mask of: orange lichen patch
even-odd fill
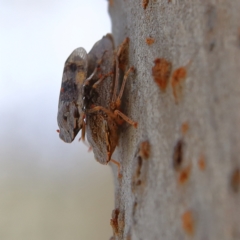
[[[232,172],[231,181],[231,186],[234,192],[239,192],[240,188],[240,169],[235,169],[233,173]]]
[[[187,71],[185,67],[180,67],[174,71],[172,75],[171,82],[173,93],[175,100],[176,103],[178,103],[180,96],[181,98],[182,93],[183,83],[187,75]]]
[[[167,87],[169,80],[171,72],[172,66],[172,64],[166,60],[164,59],[157,58],[154,62],[155,64],[153,68],[152,69],[152,75],[155,81],[162,91],[165,91]]]
[[[110,221],[110,225],[111,225],[113,229],[113,233],[116,234],[118,234],[119,229],[118,222],[118,217],[120,212],[119,209],[114,209],[112,212],[112,219]]]
[[[187,182],[189,180],[191,169],[191,165],[189,165],[189,166],[182,170],[179,174],[178,180],[179,184],[183,184]]]
[[[150,0],[142,0],[142,6],[144,9],[145,10],[147,8],[149,1]]]
[[[206,167],[205,159],[204,155],[201,155],[198,161],[198,166],[201,171],[204,171]]]
[[[112,7],[114,3],[114,0],[108,0],[110,8],[111,7]]]
[[[148,45],[152,45],[155,41],[155,39],[150,37],[149,38],[145,38],[147,39],[145,40]]]
[[[149,158],[150,152],[150,145],[148,141],[145,141],[141,143],[140,146],[140,150],[139,155],[144,158],[147,159]]]
[[[189,129],[189,125],[188,122],[184,122],[181,127],[181,131],[184,136],[188,131]]]
[[[179,140],[175,146],[174,148],[173,157],[173,165],[175,169],[175,170],[179,170],[182,164],[183,160],[183,145],[184,145],[182,140]]]
[[[182,218],[182,226],[184,230],[187,234],[192,236],[194,234],[195,228],[194,220],[192,212],[190,210],[188,211],[187,211],[183,214],[181,220]]]

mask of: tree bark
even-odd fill
[[[115,207],[111,221],[113,229],[113,239],[150,240],[197,239],[201,240],[240,239],[240,96],[240,0],[199,1],[161,0],[138,1],[122,0],[109,0],[109,11],[111,18],[113,35],[117,46],[128,36],[130,40],[129,49],[129,66],[134,66],[137,72],[128,79],[124,92],[124,103],[123,112],[132,119],[139,122],[137,130],[126,124],[122,129],[118,146],[113,157],[121,163],[123,179],[115,178]]]

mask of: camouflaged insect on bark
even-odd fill
[[[120,126],[124,120],[136,127],[137,123],[133,121],[119,111],[121,104],[121,98],[122,94],[117,95],[118,89],[118,80],[119,76],[118,65],[118,57],[120,57],[121,49],[123,49],[129,40],[125,39],[117,54],[114,51],[114,45],[112,35],[107,34],[93,46],[92,50],[87,55],[84,49],[80,48],[75,50],[67,60],[65,64],[62,85],[59,102],[58,122],[60,129],[60,138],[66,142],[71,142],[75,137],[80,129],[82,129],[82,140],[85,140],[85,130],[88,141],[92,147],[95,158],[102,164],[107,164],[110,160],[119,166],[121,165],[111,158],[112,154],[117,146]],[[126,81],[128,74],[133,70],[133,66],[127,72],[124,77]],[[125,84],[122,84],[121,90],[123,91]]]
[[[86,109],[90,109],[92,105],[97,106],[101,106],[107,109],[110,109],[114,84],[115,69],[114,50],[114,45],[112,37],[110,34],[108,34],[95,44],[92,49],[88,54],[89,58],[89,75],[93,72],[97,62],[101,58],[103,58],[100,68],[99,74],[102,76],[111,72],[113,73],[112,75],[103,80],[103,82],[97,85],[96,89],[92,89],[92,85],[99,79],[99,75],[97,73],[93,78],[88,86],[84,86],[90,88],[91,94],[87,94],[86,89],[84,94],[85,98],[89,97],[93,94],[93,98],[91,100],[85,99]],[[97,111],[97,112],[88,114],[86,110],[86,131],[87,139],[91,146],[93,150],[95,157],[100,163],[105,164],[109,161],[112,154],[116,147],[118,141],[119,129],[118,125],[112,117],[102,111]]]

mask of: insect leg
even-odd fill
[[[125,45],[129,42],[129,38],[126,38],[122,43],[119,48],[117,53],[116,60],[116,72],[114,84],[113,95],[112,100],[112,104],[116,104],[115,103],[117,96],[117,89],[119,78],[119,58],[121,54],[121,52],[122,52]]]
[[[87,144],[85,140],[85,135],[86,123],[83,121],[82,127],[81,136],[79,139],[79,141],[83,140],[81,141],[88,147],[88,151],[89,153],[92,149],[92,147]]]
[[[124,89],[128,76],[131,71],[134,71],[134,67],[130,67],[132,68],[129,68],[127,72],[125,73],[123,81],[121,87],[120,91],[115,103],[116,108],[119,108],[121,104],[121,100]]]
[[[117,165],[118,169],[118,178],[122,178],[121,169],[121,164],[118,162],[112,159],[109,161]]]
[[[86,111],[89,113],[93,113],[97,111],[101,111],[100,110],[108,114],[110,117],[115,118],[116,118],[116,115],[111,111],[101,106],[97,106],[92,108]]]
[[[109,132],[107,122],[104,120],[103,119],[104,123],[104,128],[106,140],[107,149],[108,157],[108,162],[110,159],[109,160],[110,157],[110,149],[111,151],[110,147],[109,134]]]
[[[114,113],[116,115],[118,115],[124,120],[136,128],[137,128],[138,123],[136,122],[135,122],[128,117],[124,114],[118,110],[115,110]]]
[[[98,85],[106,78],[113,74],[113,72],[110,72],[106,74],[101,77],[98,81],[94,83],[92,87],[94,88],[98,87],[96,86]]]
[[[104,120],[105,121],[104,126],[105,124],[105,135],[106,139],[107,151],[108,159],[107,157],[107,162],[111,161],[116,164],[117,164],[118,168],[118,176],[122,175],[120,173],[120,163],[119,163],[116,161],[111,159],[111,152],[110,137],[110,133],[109,131],[107,122]]]
[[[86,123],[83,121],[82,129],[81,134],[81,138],[84,143],[85,141],[85,135]]]
[[[84,84],[87,85],[89,84],[89,82],[94,76],[99,69],[102,63],[103,59],[104,56],[107,51],[104,51],[102,56],[97,62],[97,64],[92,74],[85,80]]]

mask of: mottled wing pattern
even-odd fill
[[[113,39],[111,34],[108,34],[105,36],[95,44],[91,50],[88,54],[88,75],[92,75],[91,74],[96,66],[99,59],[103,58],[103,60],[101,64],[100,70],[95,76],[92,81],[92,83],[96,82],[99,78],[105,74],[112,72],[112,76],[110,76],[103,80],[103,82],[97,86],[96,91],[97,92],[99,96],[98,97],[94,103],[94,105],[98,106],[102,106],[108,108],[111,100],[114,81],[114,63],[115,65],[114,58],[114,46]]]
[[[96,159],[96,160],[102,164],[106,164],[111,158],[112,154],[114,151],[118,142],[117,143],[118,140],[119,128],[113,119],[105,114],[98,113],[96,114],[92,114],[88,116],[87,117],[87,132],[88,130],[87,137],[89,142],[93,148],[93,152]]]
[[[57,117],[59,128],[59,135],[62,140],[68,143],[72,142],[79,131],[82,127],[82,123],[80,121],[82,115],[84,114],[82,110],[83,104],[82,95],[82,91],[83,83],[87,76],[88,63],[87,52],[82,48],[76,48],[71,54],[66,61],[64,67],[62,82],[59,99],[58,112],[58,117]]]
[[[90,72],[88,72],[88,76],[93,72],[96,65],[97,61],[103,57],[103,60],[101,64],[99,73],[94,77],[91,84],[94,84],[99,78],[105,74],[112,72],[112,75],[103,80],[103,82],[96,87],[96,91],[98,96],[93,103],[94,106],[101,106],[105,108],[109,109],[111,101],[114,84],[115,69],[114,52],[114,46],[112,36],[108,34],[95,44],[91,50],[88,55],[88,64]],[[112,154],[116,147],[118,138],[118,127],[113,118],[101,111],[100,111],[86,115],[86,120],[87,125],[86,128],[87,138],[91,146],[92,146],[95,157],[100,163],[105,164],[110,160]]]

